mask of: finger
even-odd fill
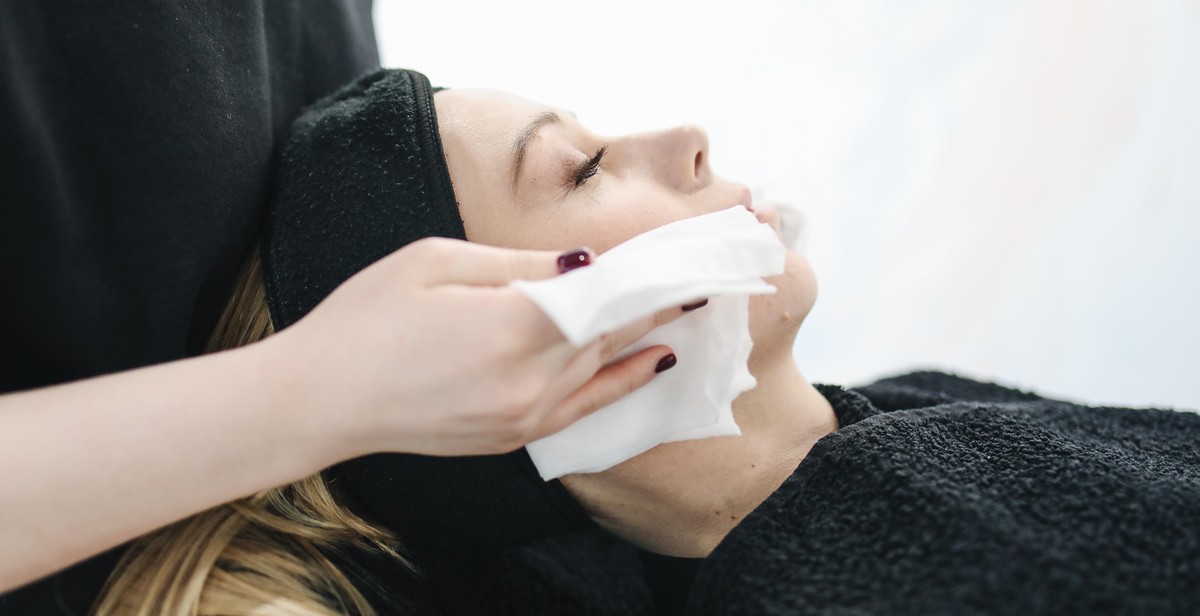
[[[612,367],[607,365],[613,357],[657,327],[673,321],[708,304],[706,300],[690,302],[681,307],[664,310],[644,318],[600,338],[577,350],[565,341],[546,349],[541,358],[545,370],[560,371],[542,398],[541,408],[554,408],[564,399],[596,377],[598,373]],[[660,349],[663,356],[670,353],[669,347],[658,345],[641,351],[613,365],[618,365],[652,349]]]
[[[545,352],[542,359],[546,362],[547,369],[554,369],[558,366],[565,366],[553,385],[547,392],[545,399],[554,403],[582,386],[616,356],[655,328],[671,322],[696,309],[685,307],[667,309],[641,319],[620,329],[600,337],[577,350],[564,340]]]
[[[590,264],[596,255],[586,248],[562,252],[508,249],[443,238],[425,238],[399,251],[410,251],[411,265],[419,270],[421,281],[428,286],[443,284],[457,284],[481,286],[501,286],[518,279],[534,280],[548,278],[577,267]]]
[[[667,324],[707,305],[707,300],[691,302],[682,306],[669,308],[635,321],[619,329],[599,337],[581,349],[579,353],[593,356],[594,369],[598,369],[624,350],[628,346],[639,340],[656,328]]]
[[[647,331],[645,323],[639,323],[632,329],[628,327],[604,336],[578,349],[564,341],[560,344],[554,345],[543,353],[542,362],[546,362],[546,368],[552,370],[562,365],[561,371],[547,390],[543,398],[545,407],[552,408],[587,383],[606,367],[610,360],[626,347],[644,336]],[[660,313],[641,320],[645,322],[656,322],[674,317]]]
[[[675,366],[675,357],[670,348],[663,345],[657,345],[640,351],[620,361],[604,367],[583,385],[564,398],[546,414],[531,438],[533,440],[558,432],[585,416],[613,403],[652,381],[656,375]]]

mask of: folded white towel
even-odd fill
[[[512,286],[538,304],[571,343],[580,346],[649,314],[707,297],[709,305],[652,332],[627,349],[618,359],[650,346],[664,343],[674,349],[679,361],[674,368],[656,376],[650,384],[579,421],[563,431],[528,444],[527,449],[542,478],[549,480],[566,474],[602,471],[665,442],[741,434],[732,416],[731,401],[757,384],[746,366],[751,348],[748,321],[749,296],[776,292],[761,278],[783,273],[787,253],[774,232],[743,207],[737,207],[678,221],[641,234],[599,256],[593,264],[550,279],[512,282]]]

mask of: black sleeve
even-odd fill
[[[0,392],[31,388],[176,359],[197,352],[212,327],[261,218],[277,140],[303,106],[378,64],[368,2],[351,0],[303,3],[168,1],[112,2],[0,2],[0,281],[6,293],[0,305]]]
[[[304,105],[378,65],[370,0],[330,0],[311,2],[156,0],[121,2],[0,0],[0,288],[0,393],[48,385],[180,358],[198,352],[213,325],[262,217],[278,139]],[[0,614],[85,614],[120,551],[116,550],[0,598]]]

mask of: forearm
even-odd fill
[[[270,369],[268,341],[240,349],[54,387],[0,396],[0,467],[6,470],[0,491],[0,590],[6,591],[171,522],[213,506],[306,476],[337,460],[334,445],[321,442],[316,429],[291,412],[300,393],[284,372]]]

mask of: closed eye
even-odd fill
[[[602,146],[591,158],[578,168],[573,170],[572,176],[570,179],[573,183],[572,190],[580,187],[587,183],[587,181],[598,173],[600,169],[600,164],[607,150],[607,146]]]

